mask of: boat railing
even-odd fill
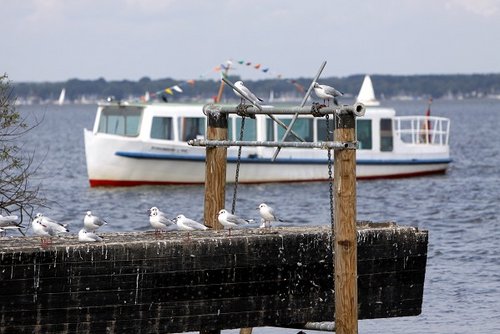
[[[448,145],[450,125],[450,121],[448,118],[432,116],[400,116],[394,118],[394,128],[395,136],[398,136],[404,143],[413,144]]]

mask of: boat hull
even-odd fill
[[[203,184],[205,180],[205,149],[180,145],[160,146],[131,139],[127,141],[122,138],[116,139],[111,136],[97,136],[85,129],[84,133],[89,180],[91,187],[106,186],[170,185],[189,184]],[[262,183],[313,182],[328,180],[328,163],[325,150],[317,150],[313,155],[309,151],[308,156],[296,157],[287,156],[286,151],[280,155],[276,161],[272,162],[270,158],[254,158],[252,154],[242,156],[238,182],[249,184]],[[407,158],[401,156],[390,159],[363,159],[362,155],[358,154],[356,174],[358,179],[393,178],[445,173],[451,160],[437,156],[425,156],[421,159]],[[226,176],[226,182],[234,182],[237,164],[237,160],[234,151],[228,151],[228,159]]]

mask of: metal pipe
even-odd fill
[[[353,105],[345,105],[333,107],[324,107],[312,110],[312,107],[284,107],[266,106],[268,105],[261,106],[262,110],[251,106],[244,111],[248,114],[256,114],[254,115],[262,114],[266,115],[270,114],[277,115],[293,115],[295,114],[310,115],[314,112],[322,116],[327,114],[344,113],[352,113],[355,115],[362,114],[366,107],[361,103],[356,103]],[[237,105],[230,105],[208,104],[203,107],[203,111],[206,115],[210,112],[217,112],[231,114],[237,114]]]
[[[322,72],[327,62],[324,60],[321,66],[317,73],[310,85],[299,107],[303,107],[308,99],[315,84]],[[282,138],[281,141],[285,141],[291,130],[295,122],[298,117],[298,113],[295,113]],[[273,162],[277,157],[279,153],[281,148],[279,147],[277,148],[276,149],[272,159]]]
[[[345,142],[333,141],[311,142],[292,142],[270,141],[241,141],[219,140],[192,139],[188,141],[188,144],[192,146],[198,146],[217,147],[222,146],[226,147],[235,146],[262,147],[274,147],[297,148],[309,148],[332,149],[346,149],[353,150],[357,149],[358,142]]]

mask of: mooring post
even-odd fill
[[[356,220],[356,150],[335,150],[334,157],[334,185],[335,209],[333,235],[335,258],[334,264],[335,280],[335,318],[336,330],[338,334],[358,334],[358,307],[357,284],[357,243]],[[349,111],[337,113],[335,120],[334,141],[356,141],[355,128],[355,115]]]
[[[226,173],[227,147],[206,147],[205,189],[204,210],[204,217],[205,225],[215,229],[221,229],[222,227],[217,219],[217,214],[219,210],[225,207],[225,193]],[[212,140],[227,140],[228,118],[226,113],[221,113],[217,111],[209,111],[207,114],[207,139]]]

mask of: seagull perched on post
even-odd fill
[[[243,227],[251,222],[250,220],[246,220],[228,212],[227,210],[223,209],[221,209],[218,213],[217,217],[220,224],[224,226],[224,228],[228,229],[228,233],[229,237],[231,234],[231,230],[234,228],[239,228]]]
[[[340,96],[344,95],[344,93],[330,86],[326,85],[322,85],[315,82],[313,87],[314,87],[315,94],[319,97],[317,98],[323,99],[323,102],[328,101],[333,98],[334,104],[338,106],[338,102],[336,98]]]
[[[262,228],[265,227],[271,227],[271,223],[274,221],[278,221],[283,222],[280,218],[279,219],[275,213],[273,208],[264,203],[261,203],[258,208],[261,218],[262,223],[260,227]]]
[[[237,88],[243,93],[243,95],[239,93],[236,89],[233,89],[233,90],[237,96],[238,95],[241,99],[241,104],[244,104],[246,99],[252,102],[257,105],[261,105],[259,103],[264,101],[262,99],[258,97],[253,93],[245,86],[244,85],[242,81],[238,81],[233,85]]]

